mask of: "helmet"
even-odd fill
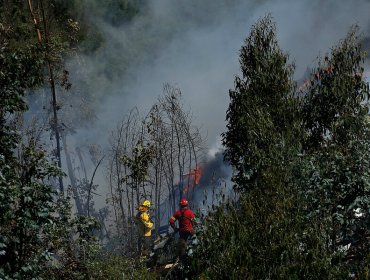
[[[180,206],[184,207],[188,205],[188,200],[185,198],[183,198],[181,199],[179,205],[180,203]]]
[[[151,204],[149,200],[146,200],[142,202],[141,205],[142,206],[144,206],[150,208]]]

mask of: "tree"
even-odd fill
[[[247,190],[264,185],[263,179],[267,174],[269,168],[275,168],[284,167],[289,161],[289,154],[297,144],[299,123],[294,112],[297,101],[293,98],[294,88],[292,77],[294,66],[288,63],[288,55],[283,53],[280,49],[276,37],[276,27],[272,24],[271,17],[267,16],[261,20],[252,28],[250,36],[245,40],[245,44],[240,50],[240,61],[243,78],[237,77],[234,84],[235,88],[229,92],[230,96],[230,103],[226,114],[227,126],[227,131],[222,134],[225,151],[225,158],[234,168],[234,174],[232,178],[236,188],[242,190]]]
[[[233,179],[237,190],[243,191],[239,201],[223,204],[207,217],[201,248],[195,260],[201,275],[215,279],[232,278],[263,279],[267,278],[278,279],[347,279],[352,276],[366,279],[369,268],[369,217],[368,212],[370,199],[369,194],[369,138],[368,103],[369,88],[363,79],[361,63],[363,56],[356,30],[352,30],[343,41],[328,54],[306,83],[294,95],[295,87],[291,80],[291,68],[286,66],[287,56],[283,54],[277,46],[275,30],[270,17],[265,17],[254,26],[242,49],[240,61],[244,79],[236,78],[234,90],[230,91],[230,105],[227,112],[228,130],[222,135],[226,149],[225,158],[230,161],[235,170]],[[214,224],[227,226],[214,228]]]
[[[156,182],[155,188],[157,195],[164,191],[164,196],[168,196],[169,208],[169,216],[177,207],[179,197],[186,196],[191,203],[193,191],[191,187],[194,183],[190,181],[192,171],[199,168],[203,153],[204,147],[204,143],[199,128],[194,126],[191,113],[185,110],[182,100],[180,89],[174,87],[168,84],[164,85],[164,93],[152,107],[148,116],[148,127],[151,141],[153,141],[155,149],[154,162],[152,167],[155,171],[152,181]],[[167,213],[159,211],[157,217]],[[167,187],[167,191],[162,190],[162,184]],[[159,206],[161,201],[157,201]],[[161,217],[158,222],[163,218]]]
[[[19,1],[2,1],[0,17],[0,63],[1,67],[0,76],[0,208],[0,279],[40,279],[47,266],[51,254],[56,247],[56,242],[61,236],[55,236],[55,227],[65,228],[69,217],[65,216],[58,207],[54,189],[52,185],[53,180],[63,175],[53,160],[49,158],[47,150],[39,141],[39,136],[32,132],[23,131],[30,137],[23,137],[21,129],[17,124],[18,117],[28,109],[24,98],[27,91],[36,90],[44,84],[45,57],[44,46],[38,40],[40,33],[33,32],[35,27],[31,17],[26,3]],[[53,55],[59,55],[60,48],[55,48]],[[86,225],[83,221],[78,223],[80,227]],[[61,41],[55,40],[56,44]]]
[[[308,81],[308,85],[304,90],[305,95],[302,112],[307,135],[304,142],[305,154],[302,158],[299,178],[306,205],[306,210],[309,216],[329,221],[331,226],[329,242],[331,251],[335,251],[344,246],[352,246],[346,253],[346,259],[355,271],[361,271],[365,267],[369,257],[370,216],[367,210],[370,206],[369,169],[370,152],[369,148],[370,130],[368,118],[369,85],[364,81],[362,64],[365,57],[360,45],[361,39],[358,34],[358,30],[355,26],[341,43],[332,49],[331,54],[326,55],[323,62],[319,61],[319,67],[313,71]]]
[[[364,80],[363,74],[364,70],[362,65],[365,53],[361,49],[358,28],[354,27],[340,44],[332,50],[331,54],[326,55],[323,61],[319,61],[319,67],[313,70],[310,77],[306,82],[306,87],[302,87],[302,92],[305,96],[302,111],[304,121],[304,125],[308,132],[308,136],[305,149],[311,149],[319,148],[333,144],[344,147],[348,145],[351,141],[360,139],[365,136],[366,128],[367,124],[364,120],[368,113],[367,101],[369,89],[367,84]]]
[[[184,175],[190,173],[192,169],[197,167],[202,148],[202,139],[198,129],[192,125],[189,113],[184,111],[182,103],[180,90],[167,85],[164,89],[164,93],[152,107],[146,116],[141,117],[137,108],[131,111],[112,133],[111,141],[111,149],[109,153],[109,160],[108,173],[111,190],[111,201],[114,211],[117,235],[126,248],[125,252],[132,252],[135,236],[133,221],[135,214],[135,209],[142,199],[149,199],[152,203],[151,209],[152,213],[151,217],[155,222],[156,230],[158,230],[162,220],[167,220],[176,206],[180,195],[187,195],[191,199],[192,189],[187,194],[185,188],[189,183],[189,179]]]
[[[331,266],[330,259],[325,253],[325,244],[318,233],[316,221],[308,225],[302,217],[301,201],[291,172],[301,147],[300,141],[303,134],[299,129],[301,121],[298,117],[299,101],[294,95],[295,85],[292,79],[294,65],[288,64],[288,56],[280,50],[276,37],[276,30],[270,15],[258,21],[253,27],[240,52],[240,61],[243,77],[235,79],[235,89],[230,91],[230,103],[227,113],[227,130],[223,135],[223,142],[226,148],[225,157],[234,168],[235,189],[243,192],[239,201],[225,203],[206,218],[206,229],[202,237],[202,247],[198,254],[198,260],[206,260],[212,264],[201,270],[203,274],[212,279],[221,279],[225,278],[240,279],[242,275],[249,279],[262,279],[266,278],[281,279],[301,279],[337,276],[341,273]],[[215,224],[227,226],[214,227]],[[212,263],[219,264],[217,269]],[[205,264],[200,261],[200,268]]]
[[[48,235],[48,226],[52,221],[52,187],[43,181],[50,176],[58,176],[60,171],[47,161],[45,151],[31,142],[27,145],[22,143],[11,118],[18,112],[24,111],[27,107],[23,99],[25,89],[38,87],[42,83],[43,73],[42,68],[43,60],[37,56],[38,46],[30,44],[18,50],[10,48],[9,34],[10,30],[7,25],[1,25],[1,34],[0,63],[1,67],[0,80],[1,85],[0,92],[0,143],[1,147],[0,154],[0,210],[2,214],[0,218],[0,255],[1,267],[0,272],[1,278],[11,277],[13,279],[28,278],[36,275],[40,272],[41,266],[46,260],[48,252],[47,248],[43,246],[43,235]],[[18,158],[13,151],[18,146]]]
[[[135,203],[134,198],[138,197],[140,190],[129,187],[127,183],[127,177],[130,171],[123,161],[121,157],[130,158],[136,144],[140,138],[140,116],[137,109],[132,109],[117,126],[117,130],[113,131],[109,140],[111,147],[108,153],[108,160],[107,173],[110,189],[110,202],[113,208],[115,227],[114,234],[117,238],[119,243],[128,248],[123,251],[126,253],[135,250],[132,244],[135,244],[134,239],[133,220],[132,220],[135,215]]]

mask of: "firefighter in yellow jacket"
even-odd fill
[[[150,252],[151,240],[151,230],[153,226],[153,222],[150,220],[150,216],[148,212],[150,208],[150,204],[151,205],[149,200],[144,200],[139,206],[138,211],[139,209],[139,211],[136,216],[136,220],[138,225],[139,243],[138,242],[140,252],[142,256],[148,256]]]

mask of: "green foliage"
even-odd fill
[[[2,266],[0,273],[4,278],[7,275],[15,279],[21,279],[34,277],[39,275],[42,268],[50,254],[49,248],[45,242],[46,236],[50,233],[49,226],[54,223],[53,212],[53,191],[50,185],[43,183],[50,176],[55,176],[59,175],[59,170],[48,162],[45,157],[45,152],[34,147],[29,147],[25,146],[22,150],[22,157],[20,161],[14,161],[8,164],[1,160],[0,165],[1,174],[0,183],[0,200],[2,214],[0,219],[1,229],[0,227],[1,251],[1,260]]]
[[[275,36],[276,29],[269,16],[261,20],[254,26],[241,51],[240,59],[243,78],[235,78],[235,89],[230,91],[230,105],[227,112],[228,130],[223,135],[223,141],[226,147],[225,157],[234,167],[233,180],[236,184],[236,189],[243,191],[239,201],[223,204],[207,217],[201,247],[193,261],[195,274],[207,279],[348,279],[353,276],[364,279],[368,277],[370,245],[369,218],[370,194],[369,189],[370,177],[368,172],[370,159],[368,108],[369,85],[363,81],[362,54],[356,29],[352,29],[344,40],[328,54],[301,89],[299,94],[294,94],[295,86],[291,79],[293,68],[286,64],[288,57],[280,51]]]
[[[237,189],[246,190],[263,186],[263,175],[269,166],[289,163],[290,151],[296,146],[295,141],[298,131],[293,129],[297,125],[293,109],[296,105],[296,100],[291,97],[294,87],[292,80],[293,65],[287,65],[288,55],[281,51],[277,43],[275,26],[271,23],[271,17],[266,17],[253,26],[250,36],[245,40],[245,44],[240,51],[240,60],[243,77],[235,79],[235,89],[230,91],[230,103],[226,117],[228,122],[226,131],[223,135],[223,143],[226,148],[225,157],[235,168],[235,173],[232,179],[236,184]]]
[[[200,237],[201,243],[201,248],[197,253],[193,261],[194,269],[199,271],[203,278],[210,279],[346,279],[348,273],[346,268],[341,268],[339,264],[332,263],[340,254],[328,254],[326,241],[327,233],[321,229],[326,227],[325,222],[320,222],[312,219],[310,224],[302,218],[302,213],[300,213],[298,195],[288,187],[280,186],[275,191],[267,190],[259,191],[253,190],[247,195],[243,195],[238,203],[225,203],[206,218],[206,229]]]
[[[5,156],[6,161],[11,161],[12,155],[12,149],[15,148],[17,141],[17,136],[7,121],[9,114],[25,110],[27,107],[22,98],[26,89],[37,87],[42,81],[42,68],[43,60],[34,55],[38,52],[38,48],[34,46],[30,46],[17,50],[10,48],[6,36],[10,31],[3,26],[0,25],[0,69],[1,67],[0,76],[0,138],[1,154]]]
[[[93,255],[95,243],[88,238],[91,234],[92,221],[71,220],[70,213],[64,212],[55,203],[55,193],[51,185],[51,179],[62,175],[55,163],[49,161],[46,151],[41,148],[34,139],[25,144],[20,138],[17,128],[13,122],[16,115],[28,109],[23,99],[26,90],[37,88],[44,83],[45,58],[46,46],[37,41],[37,37],[31,16],[25,2],[13,1],[8,1],[1,7],[0,20],[0,63],[1,67],[0,76],[0,146],[0,265],[0,279],[40,279],[51,259],[51,253],[61,249],[60,243],[64,245],[68,242],[71,254],[71,259],[86,261],[88,253]],[[61,59],[61,54],[65,49],[65,37],[57,35],[49,41],[49,51],[47,55],[51,63],[59,63]],[[72,247],[72,236],[78,234],[76,249]],[[68,229],[77,228],[73,231]]]
[[[15,0],[11,1],[1,1],[0,10],[0,27],[1,33],[0,40],[6,40],[8,43],[11,49],[21,49],[28,46],[37,44],[37,38],[34,25],[29,11],[27,5],[26,1],[18,1]]]
[[[313,71],[309,80],[307,81],[309,84],[308,88],[302,91],[305,95],[302,113],[305,127],[308,131],[308,138],[305,144],[308,149],[313,148],[318,148],[328,142],[333,142],[339,145],[346,146],[350,141],[363,137],[365,123],[364,120],[368,113],[367,101],[369,96],[369,87],[363,78],[363,69],[362,65],[364,58],[364,54],[361,49],[359,43],[360,39],[356,28],[353,28],[342,42],[332,50],[331,55],[326,55],[323,62],[319,61],[319,67]]]
[[[362,64],[364,57],[359,44],[360,39],[356,27],[321,61],[298,94],[293,79],[294,65],[288,63],[289,56],[280,49],[271,17],[267,16],[254,25],[240,52],[242,76],[235,79],[234,89],[230,90],[230,103],[227,113],[227,131],[223,135],[223,143],[226,148],[225,157],[234,167],[233,181],[242,194],[239,202],[225,202],[206,218],[204,231],[200,237],[202,244],[192,261],[192,274],[211,279],[348,279],[351,272],[357,279],[369,279],[370,227],[370,159],[368,103],[369,87],[364,81]],[[42,41],[38,42],[34,24],[25,1],[2,1],[0,8],[0,265],[0,279],[122,279],[153,279],[156,275],[150,274],[142,264],[133,259],[102,253],[100,245],[92,234],[98,226],[95,219],[87,217],[73,217],[71,213],[70,197],[56,197],[49,179],[60,175],[60,171],[48,159],[46,152],[32,141],[28,144],[22,144],[12,121],[15,114],[28,108],[23,100],[25,90],[41,87],[44,82],[45,59],[55,68],[60,86],[69,88],[68,72],[63,69],[63,60],[80,40],[86,39],[87,51],[94,51],[103,45],[104,35],[91,31],[87,25],[86,5],[92,5],[98,17],[116,26],[122,25],[138,13],[139,4],[124,0],[92,1],[87,4],[73,0],[66,1],[54,0],[46,3],[47,29],[42,34]],[[153,147],[140,141],[133,150],[132,155],[122,155],[121,160],[130,172],[123,180],[135,187],[146,183],[148,169],[153,163]],[[108,80],[120,75],[120,69],[135,57],[139,57],[138,62],[146,61],[142,55],[133,55],[141,52],[149,45],[160,46],[155,27],[146,41],[129,28],[128,35],[132,44],[140,43],[138,48],[132,48],[119,60],[115,57],[104,71]],[[41,10],[37,10],[38,28],[44,29]],[[71,18],[85,20],[80,33],[80,23]],[[167,29],[166,39],[172,35]],[[48,31],[49,40],[44,40]],[[349,244],[349,249],[342,249]]]
[[[307,217],[314,217],[330,221],[330,249],[335,252],[343,245],[352,244],[345,257],[345,261],[356,271],[366,267],[367,257],[369,253],[370,219],[368,210],[370,205],[370,189],[369,162],[370,158],[368,110],[369,85],[363,80],[363,66],[364,54],[361,49],[357,28],[353,28],[337,47],[333,48],[331,54],[326,56],[323,63],[311,74],[310,85],[306,92],[302,109],[302,113],[307,134],[304,145],[306,152],[299,164],[297,177],[304,197]]]
[[[68,189],[67,196],[61,195],[55,200],[54,207],[54,223],[49,226],[49,233],[45,238],[53,253],[51,258],[48,263],[44,267],[40,275],[42,278],[61,279],[85,279],[89,276],[88,266],[90,262],[94,261],[101,250],[101,245],[93,233],[99,226],[95,218],[83,216],[72,216],[71,193]]]
[[[109,253],[101,256],[88,264],[88,269],[90,277],[88,279],[100,280],[111,279],[144,279],[142,280],[158,279],[154,273],[148,271],[144,264],[137,261],[137,260],[126,257],[112,255]]]
[[[23,96],[26,89],[37,87],[41,84],[43,76],[43,59],[39,59],[39,46],[28,44],[20,48],[12,46],[12,36],[17,36],[12,33],[11,26],[1,23],[0,28],[1,37],[0,60],[1,69],[0,74],[0,143],[1,147],[0,154],[0,203],[1,207],[0,228],[0,245],[1,249],[0,260],[1,265],[0,274],[2,278],[21,279],[35,277],[39,274],[41,268],[47,259],[49,254],[48,248],[44,244],[44,236],[48,234],[48,225],[53,224],[52,209],[52,187],[44,182],[51,176],[58,176],[59,172],[46,158],[46,153],[40,148],[33,145],[25,145],[20,143],[18,135],[11,122],[15,113],[25,110],[27,106],[23,100]],[[18,158],[13,152],[18,146]]]
[[[154,155],[153,148],[151,144],[146,144],[141,141],[139,141],[134,147],[132,152],[132,156],[130,157],[127,155],[122,155],[121,160],[125,166],[127,166],[131,172],[124,178],[127,183],[129,178],[137,184],[143,184],[148,178],[148,169]]]
[[[349,264],[358,268],[366,265],[370,244],[368,239],[370,234],[369,223],[370,225],[370,217],[367,209],[370,209],[370,175],[369,177],[370,150],[369,141],[357,141],[349,143],[345,152],[338,150],[336,146],[331,146],[321,151],[302,158],[302,160],[297,168],[300,173],[296,175],[299,180],[301,191],[305,204],[305,218],[308,223],[312,219],[329,221],[330,227],[330,251],[336,251],[343,245],[352,244],[346,257]]]

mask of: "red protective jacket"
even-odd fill
[[[193,225],[195,217],[194,212],[187,208],[183,208],[175,212],[171,218],[170,218],[169,222],[172,228],[175,228],[175,223],[177,219],[179,222],[179,231],[182,232],[186,232],[193,233]]]

